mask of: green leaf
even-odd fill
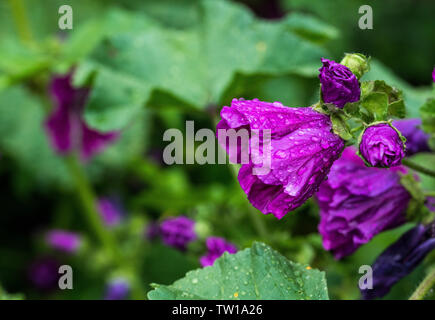
[[[91,126],[103,130],[121,129],[146,104],[156,107],[167,106],[201,109],[212,103],[220,105],[226,90],[232,85],[237,74],[253,75],[260,74],[275,76],[294,74],[306,76],[316,76],[320,59],[325,53],[323,49],[300,37],[290,30],[285,21],[270,23],[258,19],[242,5],[220,0],[204,0],[199,2],[197,10],[202,13],[199,24],[194,27],[182,30],[174,30],[159,26],[140,28],[134,33],[110,36],[96,49],[90,59],[79,66],[78,72],[82,74],[81,79],[93,79],[93,89],[86,110],[86,119]],[[82,68],[89,77],[83,76]],[[165,101],[165,105],[161,104],[160,99]],[[158,94],[159,99],[153,99]]]
[[[379,92],[372,92],[365,97],[361,102],[361,106],[365,108],[369,113],[373,119],[373,120],[377,121],[384,120],[387,114],[388,110],[388,97],[385,93]]]
[[[400,182],[411,195],[411,199],[408,205],[407,212],[406,210],[407,220],[410,221],[420,222],[423,220],[427,219],[427,217],[432,217],[429,211],[424,205],[425,201],[425,197],[420,182],[416,180],[413,174],[401,174]]]
[[[350,129],[343,116],[339,113],[334,113],[330,115],[330,117],[334,133],[338,135],[343,139],[345,140],[349,140],[353,138],[352,134],[350,133]]]
[[[435,99],[431,98],[424,103],[420,109],[421,116],[422,118],[422,127],[425,132],[430,133],[435,133]]]
[[[212,266],[188,272],[185,277],[168,286],[152,285],[156,288],[148,293],[148,298],[154,300],[193,299],[282,299],[291,300],[295,299],[326,300],[328,296],[325,277],[324,273],[290,261],[283,256],[266,245],[262,243],[255,242],[252,247],[231,255],[226,253],[220,258]]]

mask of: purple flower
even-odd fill
[[[120,205],[114,200],[109,198],[103,198],[105,197],[98,199],[98,208],[101,215],[105,224],[108,226],[114,226],[119,224],[123,215],[123,211]]]
[[[178,216],[180,217],[171,218],[167,219],[161,223],[160,230],[162,237],[163,241],[166,245],[171,246],[180,250],[184,251],[189,243],[193,241],[197,238],[194,228],[195,222],[192,220],[184,216]]]
[[[269,173],[263,174],[254,173],[253,169],[257,169],[262,166],[253,156],[252,152],[250,161],[242,165],[238,175],[239,183],[253,206],[265,214],[271,213],[279,219],[292,210],[298,207],[311,197],[326,176],[332,164],[339,156],[344,147],[343,139],[331,132],[332,125],[328,116],[317,112],[310,108],[288,108],[277,102],[271,103],[254,100],[233,99],[231,107],[224,106],[221,112],[222,119],[217,126],[217,133],[220,144],[225,143],[219,136],[224,132],[232,128],[238,131],[245,129],[249,130],[252,145],[255,134],[251,134],[253,130],[270,130],[271,135],[270,168]],[[231,150],[226,150],[230,155],[230,160],[233,155]]]
[[[237,252],[237,248],[233,244],[228,242],[224,239],[219,237],[208,237],[206,241],[206,245],[208,250],[208,253],[200,258],[200,262],[203,267],[209,266],[213,265],[215,260],[222,256],[224,252],[229,252],[227,253],[233,254]]]
[[[435,82],[435,67],[432,73],[432,77],[434,82]]]
[[[28,276],[32,284],[37,288],[41,290],[50,290],[56,288],[58,284],[60,263],[56,260],[50,257],[45,257],[39,259],[32,263],[28,271]]]
[[[76,253],[79,248],[81,244],[81,237],[76,233],[58,229],[50,231],[46,235],[46,243],[51,247],[60,251],[68,253]]]
[[[71,80],[72,74],[64,76],[54,77],[51,84],[51,94],[56,104],[56,108],[48,118],[45,125],[53,147],[58,153],[65,154],[75,150],[79,151],[83,161],[85,161],[95,154],[101,151],[118,137],[118,132],[113,132],[101,133],[88,127],[83,118],[82,114],[89,90],[85,88],[74,88],[71,84]]]
[[[405,233],[394,243],[387,248],[376,260],[372,266],[373,274],[373,288],[360,290],[364,299],[373,299],[377,297],[382,297],[388,293],[393,285],[401,279],[413,271],[429,252],[435,249],[435,222],[428,226],[418,225]]]
[[[327,103],[333,103],[339,108],[343,108],[346,103],[359,101],[360,97],[360,89],[358,80],[348,67],[330,60],[321,58],[323,65],[319,70],[320,72],[319,77],[321,84],[321,90],[323,101]]]
[[[366,128],[362,135],[359,150],[361,155],[370,166],[385,168],[387,168],[400,165],[405,154],[404,150],[405,146],[398,133],[392,126],[387,123],[381,123],[373,125]]]
[[[105,300],[123,300],[127,299],[128,296],[130,291],[130,287],[128,282],[121,278],[118,278],[113,280],[108,284],[106,289]]]
[[[394,127],[400,131],[402,135],[406,138],[406,149],[405,153],[408,156],[421,152],[430,151],[428,143],[430,136],[420,129],[420,126],[422,122],[421,119],[410,119],[396,120],[392,123]]]
[[[335,258],[339,259],[352,253],[359,247],[369,241],[377,234],[383,231],[397,226],[405,222],[405,214],[411,194],[400,184],[399,172],[407,172],[403,166],[389,169],[381,169],[365,166],[363,162],[356,154],[354,148],[348,147],[344,151],[340,159],[336,161],[332,167],[327,180],[323,182],[317,194],[320,210],[320,218],[319,231],[322,236],[324,248],[333,252]]]

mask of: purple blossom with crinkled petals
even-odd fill
[[[361,292],[364,299],[372,299],[386,295],[394,284],[410,273],[416,268],[429,252],[435,249],[435,223],[425,226],[420,224],[406,232],[394,243],[387,248],[376,260],[372,266],[373,285],[372,289],[362,289]]]
[[[366,160],[368,164],[374,167],[387,168],[400,165],[405,153],[405,144],[401,139],[397,131],[387,123],[381,123],[372,125],[366,128],[362,135],[359,147],[361,156]]]
[[[339,108],[343,108],[346,103],[359,101],[361,92],[360,91],[359,83],[357,77],[353,74],[349,68],[334,61],[322,58],[321,60],[323,65],[319,70],[320,72],[319,77],[321,84],[321,90],[323,101],[327,103],[333,103]]]
[[[194,221],[184,216],[180,216],[178,217],[170,218],[163,221],[160,226],[160,233],[165,244],[183,251],[186,250],[188,243],[194,241],[197,237],[196,233],[194,229],[195,223]]]
[[[411,197],[407,190],[401,185],[399,172],[406,173],[406,169],[401,166],[388,169],[382,169],[365,166],[364,162],[357,156],[354,148],[348,147],[343,152],[341,158],[336,161],[332,167],[327,180],[322,183],[319,190],[316,194],[320,209],[320,218],[319,231],[322,237],[324,249],[332,251],[336,259],[340,259],[352,253],[362,245],[368,242],[377,234],[385,230],[393,228],[405,222],[405,213]]]
[[[260,135],[265,130],[270,130],[271,136],[271,160],[269,173],[263,174],[254,174],[253,170],[263,166],[251,156],[249,162],[242,165],[238,175],[240,185],[253,206],[265,214],[271,213],[279,219],[292,210],[302,205],[307,199],[311,197],[321,183],[325,179],[332,164],[340,155],[344,147],[344,143],[342,139],[332,132],[332,125],[329,117],[316,111],[309,107],[303,108],[292,108],[284,106],[278,102],[271,103],[255,100],[233,99],[231,107],[224,106],[220,114],[222,119],[217,126],[217,134],[220,144],[226,144],[218,136],[230,129],[242,130],[247,128],[251,135],[250,145],[253,139],[252,130],[259,130]],[[234,149],[226,148],[231,158],[235,158]],[[236,152],[240,152],[240,147]]]
[[[229,252],[227,253],[233,254],[237,252],[236,246],[231,243],[226,241],[224,238],[218,237],[208,237],[206,241],[206,245],[208,250],[208,253],[200,258],[200,262],[203,267],[209,266],[213,265],[215,260],[222,256],[224,252]]]
[[[81,244],[81,236],[76,233],[63,230],[58,229],[50,231],[46,234],[45,240],[47,244],[54,249],[64,252],[69,253],[76,253],[79,248]]]
[[[118,278],[109,282],[107,286],[104,300],[123,300],[127,299],[128,296],[130,291],[130,286],[128,282],[124,279],[122,278]]]
[[[101,215],[105,224],[110,227],[114,226],[119,224],[121,220],[123,215],[123,211],[120,204],[115,200],[110,198],[107,198],[103,197],[98,200],[98,208]]]
[[[407,156],[410,156],[417,153],[422,152],[430,151],[429,147],[428,142],[430,135],[425,133],[420,127],[422,123],[421,119],[416,118],[412,119],[394,120],[392,123],[395,128],[399,130],[402,135],[406,138],[406,150],[405,152]]]
[[[83,110],[89,91],[87,88],[74,88],[71,83],[72,73],[67,75],[54,77],[52,81],[50,91],[56,106],[51,114],[46,121],[45,126],[53,147],[59,154],[66,154],[74,150],[80,152],[81,159],[85,161],[97,153],[103,150],[108,144],[113,142],[118,136],[119,132],[112,132],[102,133],[88,127],[83,118]]]

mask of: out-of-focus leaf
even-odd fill
[[[255,242],[252,247],[239,252],[233,255],[226,253],[215,262],[213,266],[195,270],[187,273],[185,277],[168,286],[154,285],[155,289],[147,294],[149,298],[155,300],[196,299],[283,299],[290,300],[294,299],[323,300],[328,299],[328,295],[324,273],[290,261],[280,254],[264,244]]]
[[[6,154],[13,158],[28,174],[34,177],[37,181],[38,185],[45,185],[53,183],[58,183],[64,185],[70,183],[70,178],[63,163],[50,147],[48,138],[44,130],[43,125],[45,114],[43,107],[39,99],[28,93],[23,87],[11,87],[0,92],[0,144],[1,152]]]
[[[139,30],[134,34],[115,35],[108,38],[96,50],[90,59],[79,66],[80,83],[93,78],[93,90],[86,111],[86,118],[91,126],[104,130],[118,129],[124,126],[153,95],[158,93],[171,98],[163,100],[172,105],[201,109],[212,103],[220,104],[225,91],[233,82],[236,73],[251,75],[258,74],[276,75],[295,74],[315,76],[320,58],[324,53],[323,49],[295,35],[284,22],[267,22],[256,19],[250,12],[240,5],[221,0],[203,0],[197,8],[201,13],[201,24],[187,30],[174,30],[157,27],[152,27],[147,30]],[[158,103],[162,102],[152,100],[152,104]]]
[[[294,12],[286,18],[285,22],[288,27],[294,32],[300,36],[310,41],[317,43],[322,43],[331,40],[336,39],[339,35],[339,30],[332,26],[322,21],[315,17],[310,15],[297,12]]]

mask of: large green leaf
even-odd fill
[[[263,243],[254,243],[252,247],[239,252],[233,255],[226,253],[215,262],[213,266],[195,270],[187,273],[185,277],[168,286],[154,285],[155,289],[147,294],[150,299],[158,300],[185,299],[305,299],[328,299],[327,287],[324,273],[290,261]]]
[[[77,72],[76,84],[82,84],[92,79],[93,89],[86,111],[86,119],[90,125],[101,130],[121,129],[140,109],[146,103],[156,106],[173,104],[178,107],[201,109],[212,103],[221,104],[224,93],[233,82],[236,74],[253,75],[257,74],[274,75],[296,74],[313,77],[317,72],[320,57],[325,54],[323,49],[295,34],[285,20],[277,22],[268,22],[257,19],[243,6],[222,0],[204,0],[199,2],[200,22],[194,27],[182,30],[167,29],[157,25],[139,29],[134,33],[110,36],[97,48],[89,60],[81,64]],[[152,99],[153,94],[158,94],[160,99]]]

